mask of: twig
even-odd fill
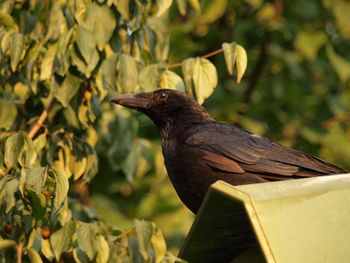
[[[218,49],[202,56],[199,57],[203,58],[208,58],[217,54],[221,53],[224,50],[221,48],[219,49]],[[174,63],[176,64],[172,64],[167,67],[170,69],[181,67],[182,63]]]
[[[51,100],[51,101],[46,109],[42,112],[37,121],[31,129],[28,134],[29,138],[32,139],[43,125],[48,116],[49,111],[53,104],[53,101],[55,100]]]
[[[20,242],[17,246],[16,250],[17,252],[17,261],[15,262],[20,263],[22,262],[22,249],[23,247],[21,243]]]
[[[121,243],[117,241],[114,242],[116,246],[126,249],[128,249],[128,246]]]

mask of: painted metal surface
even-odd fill
[[[201,262],[210,262],[255,263],[259,262],[278,263],[320,263],[324,262],[333,263],[350,262],[350,174],[339,175],[259,184],[254,184],[235,187],[220,181],[212,185],[204,201],[186,240],[180,252],[180,257],[192,263]]]

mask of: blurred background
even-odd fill
[[[218,86],[203,105],[216,120],[236,125],[250,131],[264,135],[286,146],[310,153],[346,168],[350,169],[350,18],[350,5],[349,1],[314,0],[304,1],[300,0],[294,1],[279,0],[271,1],[253,0],[239,1],[217,0],[215,1],[201,1],[201,13],[191,10],[183,16],[179,14],[176,4],[172,4],[168,20],[170,30],[169,65],[175,64],[189,57],[201,56],[221,48],[221,43],[235,41],[245,47],[248,55],[248,65],[246,74],[241,83],[237,84],[234,78],[228,75],[223,55],[219,54],[208,58],[216,66],[218,73]],[[167,176],[164,168],[160,145],[159,132],[145,115],[116,107],[100,120],[100,133],[103,139],[96,145],[100,163],[98,174],[90,185],[94,204],[105,220],[111,223],[118,222],[121,227],[129,227],[133,217],[154,221],[164,233],[168,245],[173,252],[178,251],[193,220],[194,216],[179,200]],[[174,70],[181,76],[181,66]]]
[[[98,232],[102,240],[92,254],[89,246],[78,244],[73,229],[65,247],[54,253],[58,261],[62,253],[86,255],[93,260],[100,250],[98,246],[106,248],[103,254],[108,258],[109,248],[116,248],[117,258],[129,257],[151,262],[147,254],[158,249],[151,236],[162,245],[159,260],[165,259],[166,252],[161,234],[150,224],[133,220],[137,218],[154,222],[164,234],[168,248],[176,255],[195,217],[180,201],[167,176],[163,162],[159,132],[150,120],[142,114],[111,104],[107,98],[113,94],[152,90],[170,83],[173,88],[184,88],[188,74],[180,65],[185,60],[215,53],[207,58],[217,68],[208,73],[212,79],[217,75],[217,87],[196,87],[210,92],[203,105],[217,121],[225,122],[268,137],[284,145],[315,155],[350,170],[350,2],[346,0],[175,0],[95,0],[62,0],[58,1],[20,0],[0,0],[0,180],[4,179],[0,189],[12,179],[12,188],[7,188],[6,213],[0,213],[0,224],[20,229],[29,225],[22,219],[24,203],[31,223],[26,232],[26,244],[51,261],[54,257],[50,249],[61,239],[50,240],[51,245],[39,236],[39,242],[46,245],[50,253],[28,241],[44,226],[50,226],[54,234],[76,225],[94,237]],[[221,45],[235,42],[246,49],[248,60],[247,69],[240,84],[227,71]],[[6,164],[3,152],[12,152],[12,147],[23,149],[25,144],[31,167],[40,169],[30,173],[36,184],[35,192],[30,186],[25,194],[19,195],[18,180],[24,180],[27,171],[20,161],[22,150]],[[1,238],[21,240],[22,230],[14,233],[0,230]],[[52,216],[52,195],[56,195],[55,204],[60,207],[59,216]],[[36,171],[44,171],[46,176],[49,168],[49,181]],[[35,130],[36,124],[43,115],[44,121]],[[134,224],[138,226],[137,230],[128,231]],[[68,178],[71,187],[67,198]],[[40,213],[35,215],[35,207],[39,207]],[[42,195],[45,189],[50,195]]]

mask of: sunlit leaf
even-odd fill
[[[163,72],[160,77],[159,86],[160,88],[164,88],[173,89],[185,92],[185,86],[184,82],[181,77],[174,72],[169,70],[167,70]]]
[[[329,60],[335,71],[339,77],[339,78],[344,84],[350,77],[350,62],[346,59],[343,58],[337,54],[335,52],[331,46],[329,45],[328,45],[326,50],[327,52],[327,56]]]
[[[52,168],[49,170],[54,177],[55,179],[56,184],[55,189],[55,193],[54,204],[56,209],[58,209],[66,198],[68,193],[69,185],[67,177],[63,172]]]
[[[94,34],[90,32],[85,29],[79,28],[76,33],[76,42],[80,52],[89,71],[90,72],[95,68],[99,60],[99,55],[96,49],[96,45],[97,43]]]
[[[6,204],[5,213],[7,213],[15,206],[16,202],[15,193],[19,190],[18,185],[19,187],[19,181],[16,179],[12,179],[7,181],[5,186],[0,194],[0,201],[2,201]]]
[[[112,10],[104,6],[99,5],[92,3],[87,6],[85,22],[84,21],[83,27],[93,34],[96,41],[98,50],[102,50],[108,41],[111,37],[116,25],[116,20],[112,11]]]
[[[101,235],[98,236],[99,246],[96,257],[96,263],[107,263],[109,258],[110,250],[109,245],[105,238]]]
[[[307,58],[311,60],[315,58],[319,49],[326,43],[327,39],[326,35],[322,32],[314,32],[300,31],[297,36],[295,43],[296,48]]]
[[[118,90],[124,93],[131,93],[137,91],[138,85],[138,68],[137,64],[135,60],[132,56],[123,54],[119,56],[119,58],[117,68],[117,84]]]
[[[67,107],[70,101],[74,96],[78,90],[79,89],[81,80],[77,77],[71,74],[67,74],[61,86],[58,88],[54,90],[55,98],[65,107]]]
[[[91,223],[85,223],[81,222],[77,230],[77,236],[78,240],[79,248],[86,253],[90,260],[93,260],[96,254],[98,249],[99,241],[97,236],[96,225]]]
[[[206,98],[208,98],[212,93],[217,84],[217,73],[214,65],[208,60],[204,58],[191,58],[183,61],[183,69],[185,82],[186,86],[186,90],[190,90],[192,88],[187,85],[193,85],[194,94],[199,103],[202,104]]]
[[[246,70],[247,66],[247,54],[245,50],[242,46],[237,44],[235,47],[236,57],[237,76],[237,83],[241,83],[240,82]]]
[[[125,20],[129,20],[130,16],[129,9],[129,0],[114,0],[114,4],[116,5],[117,9]]]
[[[76,228],[75,221],[71,221],[65,225],[60,229],[52,234],[50,238],[50,243],[55,257],[58,262],[60,258],[62,253],[62,252],[66,251],[69,248],[71,240]]]
[[[40,80],[44,80],[49,79],[52,77],[53,65],[55,57],[57,50],[57,44],[53,44],[55,45],[51,45],[46,52],[43,60],[41,65]]]
[[[4,11],[1,10],[0,13],[0,24],[6,28],[6,29],[15,31],[16,32],[20,31],[19,30],[17,25],[11,16]]]
[[[21,59],[22,55],[24,51],[24,36],[20,33],[16,33],[12,35],[11,48],[10,54],[11,62],[11,67],[12,71],[16,71],[18,65]]]
[[[36,250],[32,248],[27,248],[29,249],[26,249],[27,254],[31,263],[41,263],[43,262],[39,254]]]
[[[0,251],[5,250],[9,248],[14,247],[17,245],[16,241],[8,239],[0,239]]]
[[[350,36],[350,28],[349,30],[350,19],[349,15],[350,9],[350,3],[347,1],[337,1],[331,4],[335,5],[333,6],[333,10],[336,20],[337,25],[340,31],[344,37],[349,38]]]
[[[142,69],[139,76],[139,80],[140,86],[142,90],[147,92],[152,91],[159,87],[161,75],[164,70],[160,65],[156,64],[152,64]]]
[[[234,52],[233,44],[231,43],[223,43],[222,46],[225,59],[226,66],[229,74],[232,75],[233,73],[233,69],[236,62],[236,58],[237,54],[238,53]]]
[[[188,1],[190,4],[198,13],[201,12],[201,6],[199,0],[188,0]]]
[[[41,247],[41,251],[44,256],[50,261],[52,261],[54,257],[54,256],[53,252],[51,248],[50,241],[47,239],[42,239]]]
[[[167,249],[165,241],[163,235],[159,229],[155,229],[154,233],[151,238],[150,242],[154,250],[155,256],[155,262],[157,263],[162,262],[166,254],[166,249]]]
[[[187,6],[187,0],[176,0],[177,4],[177,7],[181,15],[184,16],[186,14]]]
[[[15,100],[20,104],[24,104],[28,98],[29,96],[30,90],[28,86],[23,84],[24,83],[18,82],[17,82],[14,87],[14,92],[18,100]]]
[[[14,123],[16,119],[17,115],[17,109],[16,105],[12,102],[7,100],[0,99],[0,128],[2,128],[9,129]]]
[[[29,169],[26,175],[26,184],[32,188],[36,193],[40,193],[44,187],[47,176],[47,168],[45,167],[35,167],[30,169]]]
[[[164,12],[166,12],[170,7],[173,1],[174,0],[156,0],[157,10],[156,16],[160,16],[164,14]]]

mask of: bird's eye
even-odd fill
[[[167,98],[167,94],[164,92],[159,93],[157,95],[157,99],[162,101],[166,99]]]

